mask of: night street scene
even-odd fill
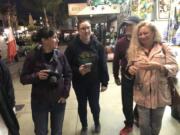
[[[180,135],[180,74],[179,70],[180,64],[180,0],[0,0],[0,135]],[[172,82],[173,88],[171,87],[169,78],[173,78],[176,81]],[[176,97],[172,94],[172,89],[177,93]]]

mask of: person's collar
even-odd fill
[[[82,43],[86,45],[87,45],[91,44],[91,41],[95,40],[95,36],[93,35],[91,35],[89,41],[85,42],[82,41],[79,35],[77,35],[77,39]]]
[[[90,38],[87,40],[82,40],[80,37],[81,42],[86,45],[90,44],[91,39]]]

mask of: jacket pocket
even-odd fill
[[[159,89],[159,94],[162,100],[165,101],[170,99],[171,97],[170,91],[168,85],[167,81],[163,80],[160,80],[158,86],[159,84],[158,91]]]

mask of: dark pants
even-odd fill
[[[51,104],[43,104],[33,103],[32,101],[31,105],[32,111],[32,117],[34,122],[35,130],[35,134],[38,135],[47,135],[48,133],[48,116],[50,112],[51,131],[51,135],[62,135],[62,129],[64,118],[65,108],[66,104],[57,103]]]
[[[137,109],[136,106],[133,113],[133,82],[135,81],[127,79],[124,75],[122,75],[121,82],[122,89],[121,92],[122,96],[122,100],[123,112],[126,120],[125,121],[125,125],[128,126],[132,127],[134,122],[134,118],[135,116],[138,120],[137,116],[138,117]]]
[[[99,125],[99,115],[100,111],[99,98],[100,89],[100,85],[99,83],[91,84],[92,85],[81,83],[74,83],[73,85],[77,99],[78,103],[78,112],[82,126],[82,127],[86,127],[88,126],[87,121],[87,102],[88,100],[89,104],[93,117],[95,125]]]

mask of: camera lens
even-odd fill
[[[49,80],[51,84],[52,83],[57,83],[57,77],[55,76],[51,76]]]

